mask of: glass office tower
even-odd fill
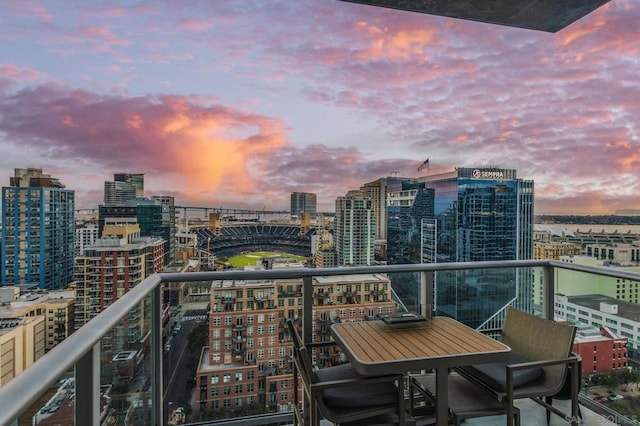
[[[144,174],[139,173],[135,174],[125,173],[116,173],[114,176],[114,181],[104,181],[104,206],[119,206],[124,205],[127,201],[136,199],[144,196]]]
[[[290,208],[292,216],[302,217],[302,213],[309,213],[313,219],[315,218],[317,213],[317,198],[316,194],[311,193],[299,192],[292,192],[290,196]]]
[[[66,288],[74,279],[75,235],[75,195],[73,190],[67,190],[57,179],[42,173],[41,169],[31,168],[27,169],[15,169],[15,174],[10,179],[10,186],[2,188],[1,272],[0,278],[3,285],[13,285],[25,288],[40,288],[53,289]]]
[[[401,190],[389,192],[387,196],[386,220],[387,246],[387,264],[416,264],[422,262],[423,244],[423,220],[434,219],[434,189],[426,188],[424,182],[417,182],[409,180],[401,183]],[[398,273],[390,275],[392,286],[397,295],[406,307],[412,311],[417,311],[417,306],[419,302],[419,276],[415,273]]]
[[[160,198],[156,198],[152,200],[138,198],[128,201],[125,205],[117,206],[99,206],[99,216],[98,223],[99,235],[102,235],[104,228],[107,223],[137,223],[140,228],[140,235],[143,237],[161,237],[164,241],[164,249],[165,263],[169,263],[175,254],[176,247],[175,238],[175,208],[165,202]]]
[[[424,229],[435,230],[437,237],[431,248],[431,258],[438,262],[471,262],[532,259],[533,251],[533,200],[534,186],[533,181],[518,179],[514,169],[484,168],[458,168],[453,172],[421,178],[426,187],[434,190],[434,207],[435,223],[427,224]],[[473,327],[493,326],[501,323],[504,308],[510,304],[525,310],[531,310],[531,272],[510,269],[485,271],[440,272],[436,274],[434,301],[437,314],[454,317]]]

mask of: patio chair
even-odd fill
[[[578,423],[578,357],[571,355],[575,334],[575,327],[542,318],[508,307],[503,326],[500,332],[500,340],[512,349],[510,360],[504,362],[480,364],[458,368],[457,371],[463,376],[481,385],[507,404],[508,411],[507,418],[508,424],[513,424],[515,411],[514,400],[528,398],[543,406],[547,411],[555,413],[575,425]],[[571,414],[567,415],[546,401],[546,397],[557,395],[562,389],[566,380],[570,380]]]
[[[506,414],[509,410],[505,401],[501,401],[481,386],[465,378],[454,372],[448,375],[448,407],[450,423],[454,425],[459,426],[465,419],[501,415]],[[435,374],[420,374],[410,376],[411,394],[411,410],[416,406],[414,400],[416,394],[420,394],[425,400],[427,404],[435,404],[436,380]],[[520,411],[516,408],[513,413],[515,425],[520,425]]]
[[[552,406],[553,399],[557,399],[564,400],[571,399],[572,393],[572,381],[573,375],[570,371],[566,378],[565,382],[561,390],[556,394],[552,396],[548,396],[544,397],[546,403]],[[578,389],[577,391],[579,394],[582,383],[582,359],[579,354],[573,353],[573,356],[577,357],[577,362],[575,366],[572,364],[568,365],[570,370],[576,367],[577,371],[577,377]],[[547,410],[547,425],[551,424],[550,423],[550,419],[551,411]],[[581,420],[582,416],[579,405],[578,407],[578,415]]]
[[[301,380],[304,394],[309,400],[309,421],[311,425],[319,425],[319,415],[336,424],[343,425],[360,422],[371,424],[378,422],[397,424],[401,425],[405,424],[404,385],[404,378],[402,374],[394,374],[382,376],[363,376],[356,372],[349,363],[321,369],[314,368],[311,359],[310,348],[315,344],[304,344],[292,320],[287,320],[288,328],[294,344],[294,388],[298,388],[298,376]],[[295,392],[294,402],[295,406],[294,424],[306,424],[299,411],[298,393]]]

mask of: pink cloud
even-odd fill
[[[640,115],[640,87],[637,83],[637,59],[640,54],[636,7],[632,1],[616,0],[555,35],[351,4],[311,1],[281,2],[249,13],[242,2],[164,3],[161,7],[135,6],[105,10],[105,21],[67,25],[27,26],[0,30],[2,37],[29,35],[66,56],[108,56],[110,60],[82,73],[98,89],[78,90],[62,86],[26,86],[22,92],[7,93],[0,105],[16,101],[17,109],[0,113],[1,131],[22,144],[39,139],[57,159],[71,154],[110,170],[140,163],[154,173],[168,172],[175,180],[190,179],[196,198],[221,197],[223,187],[252,199],[282,200],[282,191],[304,186],[330,197],[397,170],[415,169],[407,159],[426,153],[432,159],[432,172],[470,165],[489,164],[518,169],[521,177],[536,180],[536,208],[560,208],[562,199],[581,208],[599,209],[637,200],[628,193],[638,189],[637,120]],[[352,121],[357,136],[340,148],[319,144],[306,146],[286,133],[300,111],[276,109],[286,119],[250,113],[264,110],[291,95],[315,107],[342,113]],[[175,93],[200,93],[179,88],[185,67],[197,69],[203,96],[169,95],[128,95],[132,93],[158,93],[149,82]],[[19,70],[31,68],[12,59],[13,67],[0,72],[0,90],[16,90]],[[374,146],[356,130],[361,121],[389,146]],[[77,13],[95,18],[100,8],[94,5]],[[235,80],[237,91],[225,90],[224,83]],[[553,185],[563,181],[575,184],[562,190]],[[115,73],[121,81],[100,81]],[[147,82],[140,90],[133,82]],[[241,106],[242,111],[225,105]]]
[[[222,190],[247,193],[255,190],[256,180],[246,166],[254,158],[266,155],[287,145],[280,122],[260,115],[245,113],[217,105],[205,105],[195,98],[170,96],[127,98],[101,95],[52,85],[41,85],[0,97],[0,131],[5,135],[5,139],[25,148],[32,146],[42,150],[43,161],[63,162],[70,158],[91,162],[97,167],[108,171],[127,169],[142,170],[146,173],[177,177],[185,197],[194,198],[199,193],[210,195]]]

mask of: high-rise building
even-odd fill
[[[386,215],[387,221],[387,264],[402,264],[421,263],[422,247],[422,229],[423,219],[434,219],[434,190],[425,187],[425,183],[411,182],[403,182],[400,191],[389,192],[387,199],[387,211]]]
[[[67,190],[57,179],[42,173],[41,169],[30,168],[28,169],[15,169],[15,174],[10,179],[10,186],[2,187],[2,228],[0,280],[2,285],[15,285],[24,289],[33,287],[53,289],[65,288],[73,281],[74,273],[75,241],[75,195],[73,190]]]
[[[100,237],[97,223],[89,223],[85,222],[83,223],[78,223],[76,226],[76,234],[75,243],[76,255],[78,256],[83,254],[85,247],[87,247],[94,244],[96,240]]]
[[[365,196],[363,190],[349,191],[345,196],[336,198],[334,242],[336,250],[338,266],[353,265],[370,265],[374,263],[375,253],[375,231],[376,227],[375,216],[371,199]]]
[[[533,213],[534,182],[517,178],[515,170],[489,167],[483,168],[471,168],[461,167],[452,172],[419,178],[427,187],[434,190],[434,205],[435,225],[426,224],[425,230],[430,229],[436,236],[423,232],[422,237],[426,242],[435,241],[430,261],[443,262],[472,262],[533,259]],[[530,270],[500,269],[488,271],[472,270],[456,272],[440,272],[436,274],[435,291],[435,306],[438,313],[456,318],[474,327],[499,325],[505,307],[510,304],[526,311],[531,311],[532,274]]]
[[[100,239],[96,240],[94,245],[86,248],[82,256],[77,257],[75,323],[76,330],[81,327],[140,283],[151,274],[161,272],[163,267],[163,242],[162,238],[140,237],[139,227],[135,224],[106,226]],[[110,383],[126,387],[132,377],[142,368],[147,370],[143,374],[149,374],[149,364],[140,365],[140,354],[150,351],[150,312],[149,301],[144,301],[130,311],[100,342],[100,379],[102,384]],[[120,400],[126,393],[117,397],[118,401],[113,404],[125,410],[130,404],[125,400]]]
[[[114,181],[104,181],[104,206],[119,206],[123,205],[128,201],[136,198],[140,198],[144,196],[144,174],[138,174],[116,173],[114,176]]]
[[[400,191],[403,182],[415,182],[415,179],[391,176],[366,183],[360,188],[364,193],[364,195],[372,200],[372,206],[376,220],[376,229],[375,238],[378,240],[387,240],[387,210],[388,194],[391,192]]]
[[[292,344],[286,328],[285,319],[299,320],[303,314],[298,302],[302,294],[302,279],[292,280],[214,281],[211,288],[211,299],[209,317],[209,345],[203,350],[196,375],[197,379],[195,410],[228,410],[257,404],[271,411],[290,411],[294,392],[301,392],[294,387],[292,364]],[[313,336],[313,342],[330,342],[330,325],[339,321],[358,321],[395,311],[395,303],[391,297],[391,286],[387,277],[380,274],[363,274],[350,276],[314,277]],[[344,356],[333,344],[323,348],[318,348],[311,354],[315,365],[322,367],[344,362]]]
[[[11,318],[15,319],[41,316],[45,318],[43,333],[45,343],[44,350],[47,352],[68,337],[74,330],[74,318],[75,292],[71,290],[60,290],[46,291],[38,290],[34,292],[28,292],[18,296],[9,301],[4,301],[0,307],[0,318]],[[3,287],[10,292],[13,288],[19,293],[18,287]],[[37,342],[41,342],[38,337]]]
[[[39,359],[45,354],[45,321],[44,316],[37,316],[33,317],[13,318],[0,318],[0,329],[3,331],[0,334],[0,387],[6,384]]]
[[[151,274],[161,272],[163,267],[163,240],[159,238],[140,236],[140,227],[136,224],[122,224],[118,225],[106,225],[101,238],[95,241],[94,245],[85,248],[84,253],[76,258],[76,289],[75,328],[79,328],[117,300]]]
[[[303,213],[309,213],[313,219],[315,218],[317,213],[317,198],[316,194],[303,192],[293,192],[290,197],[291,201],[291,215],[294,216],[301,217]]]
[[[140,235],[143,237],[161,237],[164,241],[164,248],[165,264],[175,257],[176,247],[176,238],[175,207],[173,197],[154,197],[153,199],[137,198],[130,200],[119,206],[99,206],[98,231],[100,235],[107,224],[126,223],[137,223],[140,228]]]
[[[161,226],[163,233],[160,235],[166,240],[165,249],[165,258],[167,263],[176,257],[176,238],[177,230],[176,219],[175,198],[171,196],[152,196],[151,200],[162,205]]]
[[[430,231],[424,232],[424,221],[434,221],[434,189],[425,188],[425,184],[409,180],[401,183],[401,190],[389,192],[387,196],[386,256],[387,264],[416,264],[423,263],[424,254],[428,244],[422,234],[431,235]],[[401,298],[404,304],[411,310],[417,310],[420,292],[419,277],[418,273],[396,273],[391,275],[394,290]]]
[[[136,197],[144,197],[144,174],[140,173],[133,173],[135,174],[127,173],[115,173],[114,176],[114,181],[123,182],[129,183],[135,187],[135,193]]]

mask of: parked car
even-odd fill
[[[618,394],[612,394],[607,397],[607,398],[612,401],[624,399],[624,397],[622,395]]]
[[[604,403],[609,402],[609,401],[608,397],[604,396],[597,396],[592,399],[596,402],[600,403]]]

